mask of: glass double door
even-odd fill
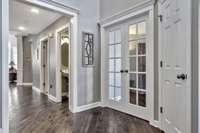
[[[120,24],[107,28],[107,33],[106,37],[108,58],[107,62],[108,74],[107,73],[108,79],[108,85],[106,93],[107,103],[109,107],[119,110],[136,116],[147,120],[149,119],[148,102],[148,98],[147,69],[148,65],[147,60],[148,53],[147,40],[147,21],[145,17],[141,19],[135,20]]]

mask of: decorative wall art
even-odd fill
[[[83,38],[82,43],[83,44],[82,49],[82,63],[84,67],[86,67],[93,66],[94,62],[94,54],[93,52],[94,48],[93,50],[94,46],[94,34],[89,33],[85,32],[83,32],[82,35]]]

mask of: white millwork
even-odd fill
[[[191,66],[190,57],[191,44],[190,39],[190,0],[166,0],[161,2],[160,8],[161,18],[160,26],[161,40],[161,61],[162,59],[161,66],[162,64],[161,73],[161,96],[163,109],[163,113],[161,116],[161,121],[163,130],[167,133],[189,133],[191,132],[190,128],[191,124],[190,113],[191,106],[190,101],[191,94],[190,77],[190,64]]]

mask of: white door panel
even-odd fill
[[[177,0],[167,0],[162,3],[161,7],[161,11],[163,16],[163,22],[161,22],[161,31],[162,45],[161,43],[162,51],[161,49],[163,63],[162,72],[161,82],[162,86],[162,102],[164,110],[163,113],[162,123],[165,133],[187,133],[187,104],[186,106],[187,100],[187,86],[186,88],[187,82],[187,58],[187,49],[188,41],[186,24],[184,20],[185,16],[182,11],[185,6],[183,1]]]

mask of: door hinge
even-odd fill
[[[163,20],[163,15],[158,15],[158,17],[161,23]]]
[[[162,69],[163,65],[163,61],[160,61],[160,66]]]
[[[163,114],[163,107],[160,107],[160,113]]]

